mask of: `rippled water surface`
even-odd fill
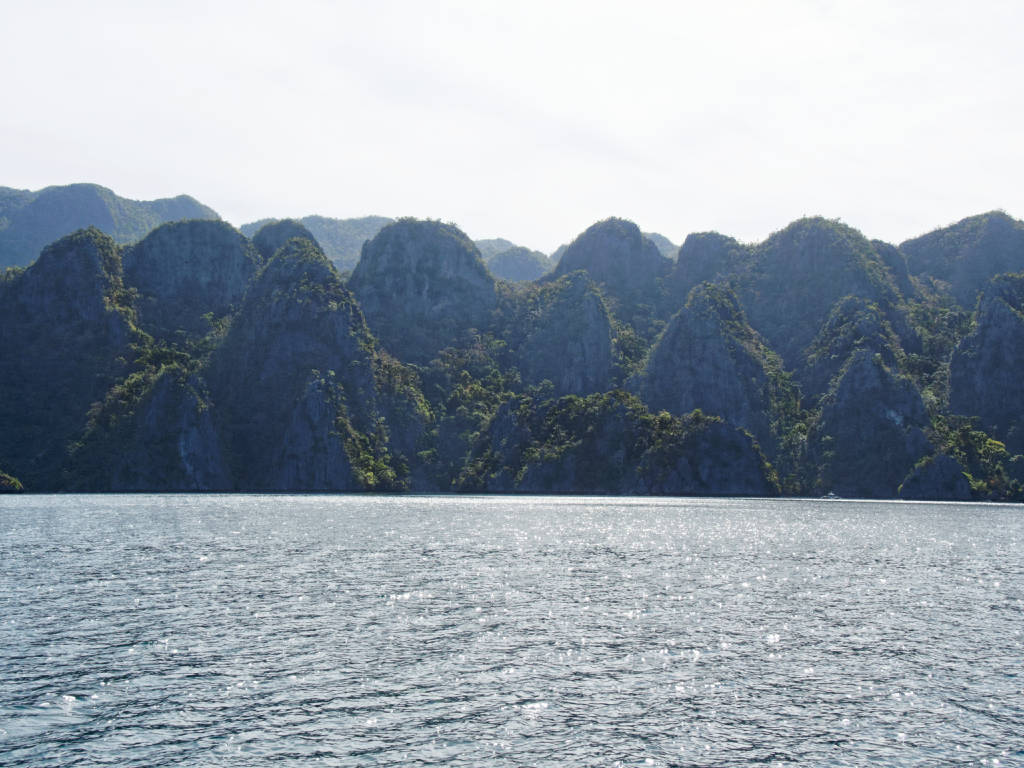
[[[0,497],[0,764],[8,766],[104,765],[457,765],[461,766],[1024,765],[1024,527],[1024,507],[761,500],[162,495]]]

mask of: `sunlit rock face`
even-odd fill
[[[378,235],[366,244],[348,285],[357,298],[371,330],[385,348],[401,360],[421,363],[429,361],[438,351],[462,338],[473,329],[482,329],[487,325],[496,303],[494,279],[487,270],[474,243],[455,226],[439,222],[404,219],[383,228]]]

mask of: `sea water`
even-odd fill
[[[1024,508],[1019,506],[740,499],[642,499],[563,497],[123,495],[0,497],[0,764],[7,766],[168,765],[487,766],[1024,765]]]

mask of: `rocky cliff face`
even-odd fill
[[[981,428],[1005,442],[1012,453],[1024,452],[1024,387],[1021,382],[1021,372],[1024,365],[1024,275],[1003,275],[992,280],[979,302],[975,328],[955,349],[950,365],[950,409],[957,413],[977,416]]]
[[[798,394],[781,369],[781,362],[750,326],[734,294],[726,288],[706,283],[693,289],[684,307],[673,318],[652,349],[645,366],[629,385],[653,411],[666,410],[679,416],[696,409],[722,417],[727,422],[750,431],[771,454],[779,436],[773,433],[773,424],[783,424],[782,411],[798,408]]]
[[[70,233],[92,226],[109,235],[120,244],[140,240],[151,230],[165,222],[186,219],[218,219],[216,212],[185,195],[153,201],[134,201],[119,197],[110,190],[93,184],[73,184],[48,188],[35,192],[0,189],[0,205],[4,209],[0,219],[0,266],[28,264],[37,257],[43,247]]]
[[[567,247],[549,279],[557,279],[576,270],[585,270],[602,289],[611,302],[613,313],[621,320],[629,323],[644,334],[650,326],[656,297],[660,290],[659,281],[669,273],[672,262],[661,254],[656,245],[644,236],[634,223],[621,219],[611,218],[591,226]]]
[[[72,489],[79,491],[221,491],[233,489],[229,469],[215,424],[205,383],[199,376],[172,365],[145,377],[130,379],[109,393],[101,409],[94,414],[82,442],[72,454],[69,469]],[[133,397],[130,391],[136,382],[140,390]]]
[[[94,228],[65,237],[45,249],[33,266],[0,285],[0,397],[0,424],[4,425],[0,439],[0,464],[36,492],[60,487],[59,469],[66,459],[69,446],[84,428],[90,404],[103,398],[105,391],[123,376],[134,356],[130,346],[138,339],[132,310],[122,281],[120,252],[112,239]]]
[[[408,460],[390,453],[389,411],[381,404],[390,397],[396,425],[423,430],[422,405],[413,387],[399,387],[380,373],[382,364],[359,308],[324,255],[308,240],[292,239],[271,259],[252,285],[230,331],[211,359],[209,378],[211,392],[224,434],[229,436],[235,482],[241,488],[283,490],[296,488],[291,482],[325,483],[317,490],[352,490],[370,487],[390,487],[404,471],[395,462]],[[403,436],[395,442],[415,443],[415,437]]]
[[[899,367],[904,354],[898,338],[887,320],[877,305],[860,297],[848,296],[838,302],[832,310],[817,336],[804,352],[802,364],[796,369],[795,375],[804,393],[813,402],[827,393],[852,356],[861,350],[880,355],[883,364],[888,368]]]
[[[553,382],[555,395],[572,394],[584,395],[607,390],[610,385],[612,365],[611,321],[600,293],[585,272],[579,271],[567,275],[541,290],[534,328],[516,352],[524,382],[535,385],[545,379]]]
[[[385,348],[401,360],[419,363],[428,362],[440,349],[453,343],[472,328],[479,329],[489,323],[491,312],[496,304],[494,280],[484,265],[476,248],[466,235],[452,225],[431,221],[404,219],[386,227],[364,246],[362,255],[348,285],[358,299],[371,330]]]
[[[666,414],[654,418],[637,399],[620,391],[583,398],[571,396],[537,405],[528,398],[514,399],[500,409],[470,463],[462,482],[463,489],[501,492],[570,493],[582,486],[599,493],[634,494],[709,495],[713,494],[772,495],[779,491],[772,470],[748,436],[716,419],[697,415],[681,419]]]
[[[823,400],[821,413],[809,436],[813,464],[820,473],[817,483],[820,492],[832,491],[844,497],[891,498],[918,461],[935,451],[923,432],[930,424],[921,396],[911,381],[895,374],[884,365],[880,356],[863,349],[853,353],[833,391]]]
[[[0,465],[32,490],[400,490],[482,490],[638,493],[768,493],[781,475],[787,493],[835,492],[849,496],[964,497],[1009,500],[1024,499],[1024,400],[1016,381],[1024,359],[1024,276],[1004,276],[992,282],[974,317],[955,302],[941,278],[911,274],[903,253],[830,220],[798,221],[757,246],[745,246],[715,234],[690,237],[671,275],[628,221],[601,222],[566,249],[567,264],[582,258],[588,268],[524,283],[494,282],[466,237],[451,225],[406,220],[380,231],[352,280],[374,324],[370,329],[356,299],[302,224],[278,221],[256,237],[268,258],[224,223],[192,222],[168,225],[124,249],[96,230],[80,232],[47,248],[31,267],[0,271]],[[788,367],[813,410],[804,411],[773,344],[789,354]],[[26,196],[0,190],[0,219],[26,202]],[[685,304],[673,292],[702,274],[718,282],[692,288]],[[621,391],[607,391],[625,381],[656,411]],[[383,350],[371,329],[407,362]]]
[[[667,280],[669,297],[677,307],[684,302],[693,288],[704,282],[726,282],[727,278],[746,269],[753,258],[753,249],[717,232],[688,234],[679,250],[678,257]]]
[[[178,330],[192,336],[201,336],[210,330],[212,324],[203,316],[209,314],[211,320],[223,317],[238,303],[263,260],[248,241],[228,224],[220,221],[184,221],[161,226],[135,245],[128,248],[123,257],[125,282],[139,292],[138,305],[140,323],[145,330],[159,337],[173,337]]]
[[[269,259],[292,238],[307,239],[318,248],[322,248],[308,228],[300,222],[293,219],[286,219],[265,224],[252,237],[252,243],[264,261]]]
[[[268,484],[273,488],[324,491],[358,489],[362,487],[355,474],[345,446],[351,428],[345,417],[346,412],[344,387],[338,387],[334,376],[320,377],[314,374],[309,380],[288,417],[278,454],[272,464]]]
[[[802,352],[813,340],[838,301],[847,296],[856,296],[875,303],[886,317],[897,314],[900,298],[890,271],[870,242],[855,230],[837,222],[816,218],[796,221],[757,246],[755,260],[747,270],[732,279],[752,326],[758,330],[791,368],[799,364]]]
[[[909,271],[913,274],[945,283],[962,306],[970,310],[974,307],[978,294],[994,276],[1004,273],[1012,273],[1024,270],[1024,223],[998,211],[961,220],[956,224],[904,242],[899,247],[906,258]]]
[[[900,486],[899,491],[900,498],[911,500],[938,500],[967,501],[972,498],[971,487],[962,465],[955,459],[947,455],[939,454],[919,462]]]

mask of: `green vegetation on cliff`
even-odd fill
[[[769,495],[779,492],[773,471],[749,437],[698,411],[681,418],[665,413],[651,414],[639,400],[620,390],[581,398],[572,394],[556,400],[539,401],[528,395],[513,398],[502,407],[475,447],[459,483],[463,490],[576,493],[582,487],[591,492],[622,494],[726,494]]]
[[[20,493],[24,491],[24,487],[18,479],[0,470],[0,493]]]
[[[474,244],[452,224],[406,219],[387,225],[362,248],[360,261],[347,286],[309,226],[289,219],[268,224],[248,238],[218,220],[165,223],[133,245],[120,246],[96,229],[82,230],[44,248],[34,264],[0,271],[0,465],[32,490],[404,490],[701,494],[835,493],[852,496],[1010,500],[1024,499],[1024,387],[1024,276],[993,271],[1016,266],[1018,221],[988,214],[901,249],[866,237],[837,221],[804,218],[755,245],[712,233],[689,236],[673,263],[633,223],[611,218],[590,228],[565,249],[559,269],[536,280],[494,281]],[[31,194],[0,193],[0,212],[20,208]],[[961,303],[978,285],[984,287],[976,306]]]

